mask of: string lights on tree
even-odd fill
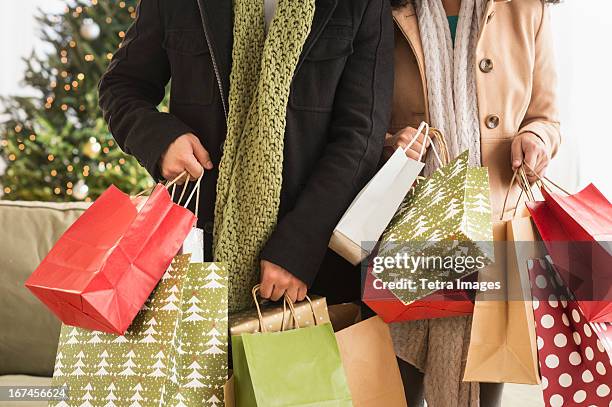
[[[108,130],[97,104],[97,85],[113,54],[125,36],[126,30],[136,17],[136,0],[73,0],[62,13],[38,16],[42,28],[42,39],[53,50],[44,56],[31,55],[26,61],[24,86],[39,90],[40,96],[3,98],[6,120],[0,124],[0,154],[7,164],[5,173],[0,176],[0,194],[2,199],[58,201],[81,200],[92,201],[112,183],[125,191],[138,192],[151,185],[151,179],[135,160],[121,152]]]

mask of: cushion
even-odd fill
[[[35,202],[20,202],[0,201],[0,374],[50,376],[52,374],[60,327],[60,321],[24,286],[24,282],[39,264],[55,242],[61,235],[80,215],[87,208],[88,204],[78,203],[68,203],[58,204]]]

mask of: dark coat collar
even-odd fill
[[[229,92],[229,79],[231,68],[231,54],[233,38],[232,32],[233,26],[233,16],[232,1],[224,0],[196,0],[201,11],[202,23],[211,43],[213,52],[217,61],[223,82],[225,92]],[[338,0],[316,0],[316,8],[311,31],[303,49],[302,56],[300,59],[300,64],[329,21],[337,5]]]

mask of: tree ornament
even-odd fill
[[[73,195],[76,199],[80,200],[84,200],[87,196],[89,191],[89,187],[87,186],[83,180],[79,180],[75,185],[73,189]]]
[[[89,158],[94,159],[99,156],[101,149],[101,145],[97,140],[95,137],[90,137],[88,141],[83,148],[83,154]]]
[[[90,18],[84,19],[79,31],[82,37],[87,40],[94,40],[98,38],[100,34],[100,27],[94,20]]]

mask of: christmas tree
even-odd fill
[[[24,85],[40,92],[38,97],[9,97],[2,100],[6,119],[0,126],[0,153],[7,165],[6,171],[0,178],[2,198],[13,200],[42,200],[47,201],[94,200],[112,183],[130,194],[149,188],[152,180],[135,160],[122,152],[108,131],[98,106],[97,85],[115,50],[120,46],[126,30],[136,17],[136,0],[69,0],[64,13],[39,16],[42,40],[50,46],[51,51],[43,56],[32,55],[26,62]]]

